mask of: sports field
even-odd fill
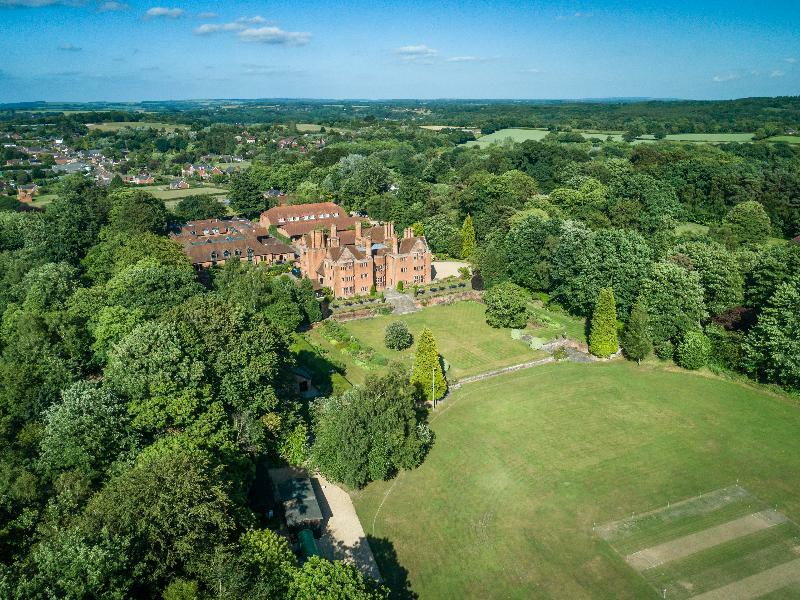
[[[745,142],[752,141],[754,134],[750,133],[685,133],[683,134],[670,134],[666,136],[666,140],[708,143],[739,142]]]
[[[666,587],[667,598],[742,599],[769,592],[768,598],[798,598],[800,591],[797,581],[800,547],[796,526],[800,511],[800,408],[786,399],[717,378],[646,365],[619,361],[593,364],[555,363],[470,384],[454,392],[431,418],[436,444],[421,467],[353,493],[357,510],[388,583],[427,598],[588,598],[657,599]],[[653,571],[625,559],[642,550],[647,557],[659,556]],[[719,490],[738,488],[744,492],[721,494]],[[675,503],[702,496],[676,508]]]
[[[172,190],[164,185],[159,185],[155,186],[140,186],[136,189],[142,189],[150,193],[157,198],[164,200],[177,200],[194,195],[220,195],[227,194],[228,190],[224,188],[216,187],[192,187],[185,189]]]
[[[477,302],[459,302],[454,304],[429,307],[414,313],[402,316],[390,315],[348,322],[345,327],[358,339],[370,345],[388,359],[405,361],[410,365],[413,360],[414,346],[404,351],[389,350],[383,345],[384,331],[389,322],[403,320],[416,338],[424,327],[431,329],[437,341],[439,352],[450,365],[449,378],[460,378],[543,357],[544,352],[532,350],[523,342],[512,339],[510,330],[490,328],[485,321],[485,306]]]

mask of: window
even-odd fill
[[[254,253],[252,248],[248,248],[247,251],[247,255],[248,261],[252,262],[253,261]]]
[[[227,250],[226,249],[223,253],[223,258],[227,259],[228,258],[230,257],[230,252]]]
[[[241,250],[237,248],[238,249],[235,249],[234,253],[236,257],[240,257],[241,255]]]
[[[211,254],[211,259],[212,261],[216,261],[218,256],[216,251],[212,251]]]

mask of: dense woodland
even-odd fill
[[[178,247],[165,236],[171,222],[221,215],[215,201],[185,200],[171,213],[151,195],[114,184],[106,189],[75,175],[60,181],[57,198],[43,211],[21,211],[10,201],[0,213],[0,503],[0,595],[7,597],[124,598],[259,598],[382,597],[389,592],[345,565],[315,558],[300,565],[259,509],[255,490],[265,464],[307,464],[354,488],[417,466],[434,440],[425,423],[420,386],[399,365],[351,390],[332,390],[329,398],[306,403],[293,388],[297,333],[324,316],[308,281],[298,283],[278,270],[233,263],[198,276]],[[614,353],[618,337],[626,355],[635,361],[654,355],[689,369],[706,366],[723,375],[800,392],[800,243],[789,241],[800,234],[800,145],[764,142],[722,145],[572,141],[554,134],[545,140],[485,147],[463,145],[465,132],[421,130],[417,119],[490,128],[509,125],[630,129],[678,131],[753,131],[776,124],[798,126],[800,102],[795,98],[721,103],[518,104],[425,103],[428,113],[409,112],[419,104],[369,105],[373,114],[353,116],[314,104],[279,104],[289,114],[264,117],[255,105],[230,112],[262,141],[248,150],[235,138],[243,131],[216,108],[187,107],[157,114],[157,120],[187,123],[187,129],[102,132],[85,129],[98,115],[30,116],[8,111],[6,129],[23,132],[32,125],[86,146],[127,153],[130,164],[169,172],[206,154],[246,153],[253,164],[228,180],[231,213],[254,217],[271,204],[263,192],[277,187],[298,203],[326,199],[424,234],[436,256],[469,259],[485,285],[490,326],[521,326],[528,299],[592,320],[590,343],[600,356]],[[295,121],[324,123],[325,147],[306,151],[279,150],[271,140],[298,133]],[[402,343],[404,332],[392,332],[391,343]]]

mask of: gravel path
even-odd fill
[[[382,579],[371,549],[349,494],[339,487],[329,482],[321,475],[314,475],[312,480],[325,520],[325,531],[319,542],[320,549],[325,556],[332,560],[342,560],[356,565],[362,573],[379,581]]]

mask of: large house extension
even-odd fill
[[[375,227],[363,228],[359,219],[352,230],[340,231],[336,224],[330,224],[327,231],[321,228],[310,231],[295,245],[300,255],[298,262],[302,273],[318,286],[330,288],[336,297],[345,297],[369,293],[373,284],[378,291],[396,287],[401,280],[406,285],[430,283],[431,279],[431,253],[424,237],[414,237],[412,229],[407,227],[401,239],[395,233],[393,223],[389,222]]]
[[[261,214],[259,224],[267,230],[274,225],[279,233],[291,239],[293,243],[298,241],[306,234],[320,227],[329,227],[334,225],[341,230],[354,226],[361,218],[348,216],[346,212],[339,206],[331,202],[294,205],[283,205],[274,207]]]
[[[170,237],[181,245],[195,268],[204,268],[223,264],[229,259],[245,260],[255,263],[280,264],[294,261],[295,255],[294,249],[268,234],[267,230],[245,219],[235,218],[227,220],[212,219],[193,221],[182,225],[170,233]]]

